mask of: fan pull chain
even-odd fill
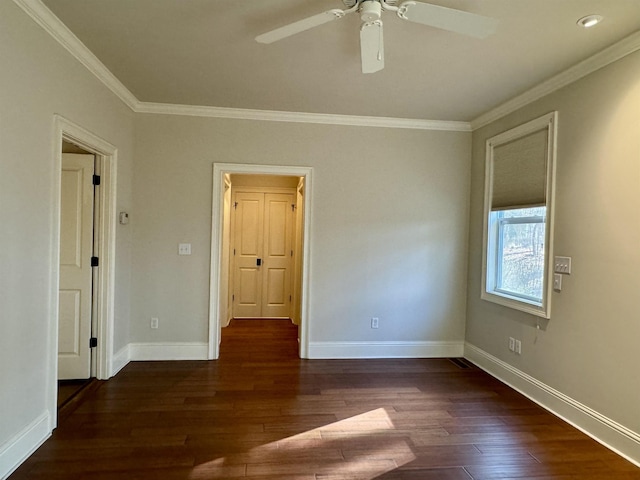
[[[382,61],[382,50],[383,46],[382,25],[382,20],[378,20],[375,22],[378,27],[379,37],[379,41],[377,59],[378,61]]]

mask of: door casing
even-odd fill
[[[310,293],[309,283],[310,275],[310,254],[311,250],[310,231],[312,219],[313,167],[213,163],[212,219],[210,281],[209,327],[208,358],[215,359],[219,358],[220,330],[226,308],[226,298],[221,300],[221,275],[227,275],[227,271],[221,272],[222,256],[224,208],[225,176],[235,174],[273,175],[303,177],[305,186],[304,205],[302,267],[300,300],[301,308],[299,334],[299,354],[301,358],[308,358],[310,321],[309,315]]]
[[[99,206],[95,220],[99,234],[97,255],[100,260],[100,266],[94,278],[94,295],[98,344],[96,348],[96,378],[106,380],[112,376],[113,341],[115,293],[115,241],[117,216],[116,207],[117,148],[108,142],[77,124],[59,115],[54,115],[53,168],[54,176],[51,201],[52,229],[50,250],[51,268],[49,306],[52,320],[49,324],[48,339],[49,343],[47,401],[51,429],[57,426],[57,412],[58,328],[59,324],[58,313],[59,270],[60,254],[60,211],[61,189],[62,149],[63,140],[76,145],[84,150],[95,155],[100,166],[101,184],[99,196]]]

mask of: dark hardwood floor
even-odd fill
[[[84,380],[58,380],[58,400],[57,404],[59,408],[67,403],[75,397],[90,383],[91,383],[91,379]]]
[[[344,480],[367,479],[401,480],[562,479],[640,479],[640,469],[465,361],[440,359],[350,360],[300,360],[297,356],[297,329],[288,321],[237,320],[224,330],[219,361],[132,362],[115,377],[87,394],[81,404],[62,421],[51,437],[10,479],[83,479],[174,480],[201,479]]]

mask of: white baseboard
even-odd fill
[[[462,357],[464,350],[464,342],[442,342],[433,341],[429,342],[310,342],[309,347],[309,359],[347,359],[370,358],[430,358],[453,357]]]
[[[130,354],[130,345],[128,344],[121,349],[115,354],[113,355],[112,360],[110,376],[114,376],[131,361]]]
[[[4,480],[12,473],[51,436],[52,429],[50,416],[48,411],[45,411],[16,435],[0,447],[0,478]]]
[[[208,343],[191,342],[193,343],[132,343],[128,345],[129,349],[129,360],[134,361],[186,360],[208,360]]]
[[[585,405],[506,363],[470,343],[466,343],[464,351],[465,358],[544,408],[559,417],[634,464],[640,467],[640,434],[631,430]]]

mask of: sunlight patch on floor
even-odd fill
[[[352,480],[371,480],[410,462],[416,458],[407,442],[405,437],[389,435],[395,428],[385,409],[379,408],[267,444],[254,448],[247,452],[234,454],[195,466],[189,478],[193,480],[207,478],[217,475],[225,478],[268,475],[297,476],[302,479],[319,473],[329,479],[348,478]]]

